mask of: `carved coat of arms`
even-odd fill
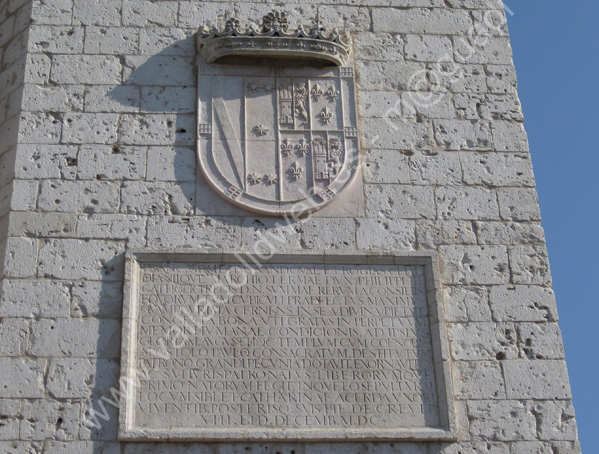
[[[323,68],[309,67],[281,67],[211,64],[200,64],[198,81],[199,105],[198,149],[200,166],[205,177],[213,188],[232,203],[249,210],[269,215],[298,214],[317,210],[332,200],[354,180],[359,164],[359,149],[353,68],[345,66]],[[299,56],[306,43],[295,35],[308,33],[302,29],[293,33],[272,30],[260,31],[251,30],[243,34],[245,41],[238,43],[242,47],[264,47],[264,53],[281,44],[287,49],[297,47]],[[336,49],[325,47],[319,43],[309,45],[311,54],[329,52],[325,57],[329,58]],[[235,48],[230,31],[225,33],[229,42],[219,43],[217,47]],[[247,34],[260,33],[255,42]],[[285,32],[283,42],[276,40],[278,35]],[[324,45],[330,45],[331,41],[323,40]],[[320,36],[316,32],[309,36]]]

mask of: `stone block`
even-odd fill
[[[8,356],[12,357],[25,355],[29,332],[29,327],[27,321],[23,319],[0,317],[0,335],[4,341],[0,345],[0,356]],[[3,306],[0,306],[0,312],[3,312]]]
[[[45,242],[39,253],[39,277],[45,277],[63,279],[117,280],[121,279],[123,270],[122,265],[122,243],[114,241],[96,240],[54,239]]]
[[[501,121],[494,121],[491,126],[493,137],[493,141],[496,151],[501,152],[528,152],[529,149],[527,135],[521,123],[516,123]]]
[[[412,184],[436,186],[437,185],[459,185],[462,181],[462,167],[460,163],[460,158],[458,154],[449,152],[434,153],[415,151],[410,157],[409,161],[410,165],[410,177]]]
[[[46,360],[33,360],[17,358],[0,358],[0,370],[2,370],[2,374],[0,374],[0,397],[7,398],[29,399],[32,398],[41,398],[45,395],[44,386],[44,377],[46,366]]]
[[[442,245],[469,244],[472,245],[477,243],[476,236],[472,223],[468,221],[442,220],[437,221],[423,220],[418,220],[416,223],[416,232],[418,240],[418,245],[420,249],[429,250],[434,250],[437,246]]]
[[[454,59],[458,62],[463,63],[486,64],[500,65],[503,64],[512,64],[512,52],[508,37],[474,36],[453,36]]]
[[[61,136],[62,122],[62,118],[58,115],[54,113],[38,113],[22,112],[20,119],[21,119],[19,130],[19,143],[28,144],[26,143],[48,144],[59,143]]]
[[[467,220],[495,220],[499,219],[499,211],[495,191],[481,188],[458,186],[441,186],[436,189],[436,194],[437,211],[439,218],[444,219]]]
[[[150,28],[140,29],[140,55],[169,55],[194,56],[196,52],[196,46],[194,38],[195,29],[167,28],[160,28],[152,27]],[[205,8],[209,7],[209,3],[200,4]],[[193,5],[188,3],[186,4],[180,4],[179,8],[182,9],[184,5]]]
[[[96,317],[103,318],[120,319],[122,315],[122,285],[121,281],[101,281],[81,280],[73,284],[72,291],[72,296],[71,317]]]
[[[507,18],[503,9],[489,9],[482,11],[473,11],[472,15],[474,20],[475,31],[477,35],[483,36],[508,36]]]
[[[4,399],[0,398],[0,414],[1,422],[0,440],[17,440],[19,437],[19,428],[20,420],[19,422],[20,415],[21,401],[14,399]],[[2,452],[2,445],[0,445],[0,452]]]
[[[84,35],[85,31],[83,27],[71,26],[58,26],[36,25],[32,25],[29,29],[29,35],[28,50],[32,53],[61,54],[78,54],[83,52]]]
[[[15,177],[26,180],[29,179],[33,180],[53,178],[70,179],[74,179],[76,175],[77,153],[78,150],[76,146],[60,145],[45,145],[25,144],[19,146],[19,153],[16,154],[15,173]]]
[[[327,219],[321,218],[312,218],[301,223],[301,229],[302,231],[301,240],[303,248],[308,249],[313,249],[322,251],[334,249],[356,249],[356,227],[354,219],[340,218],[331,218]]]
[[[148,247],[182,247],[201,249],[230,248],[240,247],[241,230],[237,223],[235,218],[231,219],[226,217],[219,218],[205,217],[184,217],[154,216],[148,220],[147,243]]]
[[[464,324],[452,324],[449,328],[449,335],[451,343],[451,353],[454,359],[458,361],[491,361],[517,358],[518,354],[516,332],[513,324],[507,323],[472,322]]]
[[[103,394],[108,392],[111,386],[114,386],[118,381],[119,366],[117,361],[104,359],[70,358],[66,359],[50,359],[47,384],[47,390],[52,397],[59,399],[79,399],[87,397],[93,393],[98,394]]]
[[[43,318],[54,317],[68,317],[70,308],[70,287],[67,283],[59,281],[43,280],[26,280],[8,279],[4,281],[2,288],[2,304],[0,308],[1,317]]]
[[[421,9],[416,8],[406,9],[392,9],[383,8],[379,9],[374,9],[372,14],[373,20],[373,32],[396,32],[398,29],[405,33],[424,34],[463,34],[473,30],[473,24],[469,14],[465,11],[445,8]]]
[[[493,401],[482,401],[472,401],[468,402],[469,417],[471,424],[470,429],[471,435],[479,439],[490,441],[503,441],[536,440],[536,419],[528,403],[508,400],[503,400]]]
[[[122,185],[121,195],[122,199],[120,211],[125,214],[166,215],[191,215],[194,209],[195,185],[191,183],[145,182],[127,182]]]
[[[425,64],[420,62],[388,61],[357,61],[356,66],[357,74],[360,81],[360,86],[361,90],[381,91],[396,90],[409,90],[426,89],[426,86],[421,87],[415,83],[420,81],[417,76],[425,72]]]
[[[454,105],[452,93],[445,93],[441,91],[434,92],[426,91],[408,91],[402,93],[402,114],[403,118],[407,118],[419,120],[423,117],[433,119],[455,119],[456,115],[456,109]]]
[[[512,275],[512,282],[515,284],[530,284],[551,285],[551,278],[548,260],[546,251],[543,246],[521,246],[519,247],[513,247],[508,249],[508,253],[510,262],[510,268]]]
[[[458,284],[475,285],[507,284],[510,277],[508,263],[508,256],[504,247],[494,246],[455,246],[449,245],[439,247],[440,257],[442,265],[442,278],[444,283],[454,285]]]
[[[59,84],[88,84],[93,85],[120,84],[121,80],[121,67],[120,60],[115,56],[85,55],[57,55],[52,57],[51,78],[52,82]]]
[[[489,322],[493,319],[489,303],[489,298],[487,289],[482,287],[446,286],[444,289],[444,295],[446,306],[446,318],[448,322],[458,322],[462,323],[479,322]]]
[[[479,122],[464,121],[458,120],[444,120],[440,119],[434,121],[435,140],[438,146],[448,150],[492,150],[493,146],[493,142],[490,127],[488,123],[483,121]]]
[[[410,169],[408,156],[404,153],[399,152],[395,150],[380,150],[376,149],[368,151],[364,159],[365,162],[363,167],[364,179],[368,183],[410,184]]]
[[[85,440],[104,440],[111,441],[117,439],[118,433],[118,408],[121,397],[118,387],[111,387],[108,393],[97,396],[95,396],[82,402],[82,418],[80,434],[80,439]]]
[[[150,147],[148,150],[147,167],[147,179],[151,181],[195,181],[196,177],[196,165],[197,157],[194,149],[185,147]]]
[[[464,175],[464,183],[471,185],[484,185],[492,187],[504,186],[527,187],[534,187],[535,183],[530,156],[527,154],[505,153],[479,153],[464,152],[459,153]]]
[[[354,42],[356,47],[356,51],[362,60],[390,62],[395,61],[404,61],[404,40],[400,35],[384,33],[358,32],[354,37]]]
[[[349,29],[353,31],[370,31],[371,25],[371,20],[369,8],[352,6],[336,5],[323,5],[318,8],[318,18],[321,23],[329,29]]]
[[[490,93],[507,94],[513,94],[517,93],[517,81],[515,69],[513,65],[486,65],[485,70],[487,85]]]
[[[79,427],[81,404],[74,402],[59,402],[48,400],[29,400],[23,402],[21,413],[20,435],[21,439],[28,440],[44,440],[50,438],[63,441],[76,439],[79,432]]]
[[[182,28],[192,29],[196,29],[208,23],[216,24],[224,22],[227,11],[227,7],[225,4],[218,2],[203,2],[199,3],[191,2],[184,2],[179,5],[178,18],[178,26]]]
[[[32,21],[37,24],[48,25],[70,25],[72,20],[73,0],[47,0],[43,2],[35,2],[33,6],[32,17]]]
[[[363,144],[365,148],[389,149],[400,150],[427,150],[433,148],[433,134],[432,125],[426,122],[420,123],[410,120],[390,117],[384,120],[378,119],[364,119],[362,122]]]
[[[156,3],[148,2],[142,2],[135,0],[124,0],[122,7],[122,18],[123,24],[137,27],[158,26],[172,26],[176,24],[178,3],[165,2]]]
[[[432,188],[403,185],[365,185],[366,209],[368,217],[382,217],[390,219],[433,219],[436,215]]]
[[[85,43],[85,54],[124,55],[134,55],[138,53],[139,41],[139,29],[127,27],[104,27],[86,26]]]
[[[135,86],[126,86],[100,85],[98,86],[87,86],[84,98],[85,106],[85,110],[89,112],[117,112],[122,113],[139,111],[141,101],[140,88]]]
[[[86,181],[44,180],[41,185],[38,206],[40,211],[76,213],[80,212],[89,213],[112,213],[118,211],[119,201],[119,183],[115,182],[91,181]]]
[[[542,399],[546,400],[563,399],[571,399],[571,395],[565,362],[561,361],[545,360],[515,360],[513,361],[504,361],[503,365],[506,383],[506,387],[507,397],[511,399]]]
[[[359,101],[358,105],[363,118],[383,118],[387,119],[392,118],[401,118],[401,97],[399,93],[391,91],[360,91],[358,94]]]
[[[417,35],[409,34],[406,36],[405,51],[405,56],[406,60],[412,60],[426,62],[436,62],[451,59],[453,54],[453,46],[450,38],[445,36],[427,35]]]
[[[577,430],[575,418],[574,409],[571,402],[549,401],[535,403],[533,411],[538,418],[538,431],[539,439],[543,440],[560,441],[576,441],[577,437]],[[551,443],[554,448],[549,452],[559,454],[574,453],[579,452],[580,446],[574,446],[564,443]],[[574,448],[572,451],[567,448]]]
[[[455,95],[454,101],[456,110],[458,115],[461,119],[474,120],[502,120],[520,122],[524,120],[519,99],[515,93],[504,94],[500,95],[494,94],[475,94],[461,93]]]
[[[19,238],[11,237],[7,239],[4,261],[4,274],[6,277],[21,278],[33,277],[36,273],[38,253],[38,240],[27,238]]]
[[[119,127],[119,142],[124,144],[137,145],[164,145],[168,146],[177,145],[195,145],[195,116],[168,114],[148,114],[144,115],[122,115]]]
[[[120,354],[120,322],[115,320],[81,319],[58,319],[54,320],[42,319],[32,322],[31,331],[31,337],[30,354],[35,357],[64,358],[118,358]]]
[[[458,362],[454,365],[453,372],[453,380],[456,398],[462,400],[505,399],[505,385],[500,364],[498,362],[484,361],[469,361],[465,362]]]
[[[59,442],[50,440],[45,443],[45,454],[121,454],[121,446],[119,442],[84,441]]]
[[[540,221],[541,217],[537,194],[535,190],[531,189],[522,189],[517,188],[513,189],[501,189],[497,191],[500,212],[502,219],[518,221]]]
[[[303,225],[289,220],[268,218],[264,219],[258,219],[249,217],[244,219],[241,230],[241,243],[244,250],[246,249],[251,253],[261,256],[267,256],[281,249],[293,249],[298,250],[302,248],[302,233]]]
[[[504,443],[476,442],[469,443],[433,444],[431,446],[430,454],[510,454],[508,445]]]
[[[538,286],[516,285],[491,286],[490,293],[490,300],[494,317],[498,321],[513,321],[536,322],[557,321],[557,312],[554,292],[550,289]]]
[[[73,5],[73,23],[78,24],[96,26],[119,26],[121,22],[121,10],[122,2],[119,0],[77,0]]]
[[[416,249],[415,223],[412,221],[381,219],[359,219],[357,226],[357,247],[362,250],[368,250],[391,251],[395,252],[412,250]]]
[[[90,113],[66,113],[64,117],[62,137],[65,142],[73,144],[110,144],[116,142],[117,138],[117,132],[118,114]]]
[[[555,323],[521,323],[517,325],[518,337],[518,342],[521,354],[521,357],[531,359],[555,359],[564,360],[564,352],[563,343],[559,326]]]
[[[192,87],[196,85],[197,81],[193,71],[194,66],[192,57],[168,56],[156,55],[151,57],[143,56],[126,56],[123,77],[125,84],[130,85],[159,86],[173,86],[178,87],[185,86]]]
[[[146,164],[146,148],[142,147],[135,147],[99,144],[97,145],[84,145],[80,147],[77,165],[79,179],[110,180],[139,180],[145,178]]]
[[[527,223],[505,222],[475,221],[479,244],[519,245],[529,244],[532,245],[540,245],[545,243],[545,237],[543,229],[540,225]]]
[[[34,211],[36,207],[36,201],[38,194],[38,184],[36,181],[16,179],[12,181],[12,198],[10,201],[10,206],[12,210],[19,211]]]
[[[141,87],[141,110],[148,112],[161,112],[168,113],[170,112],[195,113],[197,106],[196,87]]]
[[[110,214],[85,214],[79,216],[77,224],[77,237],[82,238],[94,238],[117,239],[126,241],[129,247],[141,247],[145,245],[145,232],[146,218],[136,215]]]

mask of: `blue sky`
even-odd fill
[[[595,434],[599,408],[599,305],[593,285],[599,281],[598,213],[599,187],[599,116],[597,112],[599,95],[599,0],[558,1],[554,0],[504,0],[515,15],[508,18],[515,63],[519,81],[519,93],[523,106],[540,202],[560,320],[565,346],[581,443],[584,453],[599,452],[599,440]]]

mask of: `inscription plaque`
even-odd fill
[[[452,438],[454,433],[448,393],[443,328],[439,322],[439,308],[431,257],[303,256],[276,256],[267,263],[242,263],[232,255],[161,256],[156,254],[134,254],[128,258],[123,357],[123,382],[127,382],[121,414],[121,439],[151,439],[156,438],[221,440],[226,439],[345,439]]]

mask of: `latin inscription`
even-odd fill
[[[428,427],[440,424],[424,273],[422,266],[316,265],[278,264],[247,269],[229,264],[180,264],[146,263],[140,265],[136,344],[138,383],[134,395],[134,424],[141,428],[184,427],[223,428],[227,427],[326,428],[350,428]]]

